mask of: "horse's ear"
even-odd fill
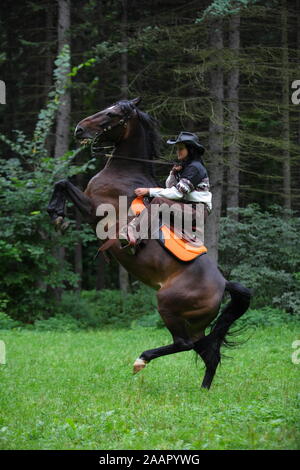
[[[141,97],[137,97],[131,100],[132,105],[133,103],[136,107],[141,101],[142,99]]]

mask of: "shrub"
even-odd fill
[[[82,291],[81,293],[67,292],[63,294],[62,300],[58,306],[59,314],[64,315],[68,315],[77,320],[79,320],[81,325],[86,328],[119,327],[129,327],[134,324],[151,326],[155,326],[159,320],[156,304],[155,292],[146,287],[138,289],[135,293],[125,295],[120,290]]]
[[[1,294],[0,299],[0,329],[11,329],[16,327],[20,325],[20,323],[12,319],[6,312],[8,301],[7,297],[5,294]]]
[[[278,296],[274,297],[273,300],[273,305],[277,306],[279,308],[283,309],[287,312],[293,315],[298,315],[300,319],[300,291],[294,291],[292,292],[287,292],[283,293],[280,297]]]
[[[154,313],[146,314],[136,320],[133,321],[131,325],[133,327],[137,326],[146,327],[162,328],[165,326],[158,312]]]
[[[0,329],[11,329],[20,326],[20,322],[18,322],[14,320],[8,315],[3,312],[0,311]]]
[[[279,206],[273,206],[263,212],[258,205],[253,204],[244,209],[238,209],[240,217],[238,222],[229,217],[224,217],[221,221],[221,229],[219,247],[219,260],[221,268],[227,278],[233,280],[237,280],[254,290],[252,306],[257,309],[266,305],[271,305],[274,297],[280,298],[288,292],[299,291],[299,281],[297,275],[300,269],[300,218],[287,214],[283,224],[283,209]],[[286,309],[285,303],[280,303],[276,300],[274,304],[294,313],[298,307],[290,304]]]
[[[42,331],[60,331],[64,332],[71,331],[75,331],[79,330],[82,326],[80,322],[74,318],[68,315],[61,315],[59,314],[47,319],[39,320],[35,320],[34,325],[35,329]]]
[[[298,317],[293,316],[280,309],[266,306],[259,309],[251,309],[246,312],[234,325],[239,326],[254,326],[256,327],[267,326],[284,325],[294,321],[298,321]]]

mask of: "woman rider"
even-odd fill
[[[174,165],[166,181],[166,188],[136,188],[135,193],[138,197],[146,196],[155,197],[150,204],[159,204],[166,203],[169,198],[169,205],[175,204],[173,201],[184,203],[192,203],[193,210],[196,208],[195,203],[204,203],[204,220],[212,209],[212,195],[209,189],[209,181],[207,171],[203,163],[202,156],[204,152],[204,147],[200,144],[199,139],[195,134],[188,132],[182,131],[175,140],[168,140],[167,143],[171,145],[176,145],[177,151],[178,164]],[[127,236],[129,245],[135,245],[137,241],[133,235],[132,229],[139,218],[141,226],[142,224],[141,215],[133,220],[128,226]]]

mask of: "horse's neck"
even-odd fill
[[[132,186],[135,190],[138,187],[149,187],[158,186],[152,173],[152,168],[151,163],[147,162],[137,161],[135,159],[143,160],[144,159],[149,160],[152,156],[148,154],[143,133],[142,132],[137,136],[135,135],[123,141],[115,147],[112,156],[105,166],[104,171],[106,176],[109,176],[112,185],[119,186],[121,181],[122,189],[125,185],[128,189],[128,195],[132,195]]]
[[[94,200],[96,206],[105,203],[113,203],[117,208],[120,196],[128,196],[128,203],[135,197],[134,190],[139,187],[156,187],[157,184],[151,170],[151,164],[133,160],[131,158],[151,159],[147,152],[145,141],[142,134],[140,139],[127,139],[114,148],[113,156],[108,161],[104,169],[97,174],[90,182],[85,193]]]

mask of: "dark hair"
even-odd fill
[[[188,159],[191,160],[197,160],[201,162],[204,167],[204,162],[202,158],[202,152],[193,145],[191,144],[186,143],[185,145],[188,151]]]

